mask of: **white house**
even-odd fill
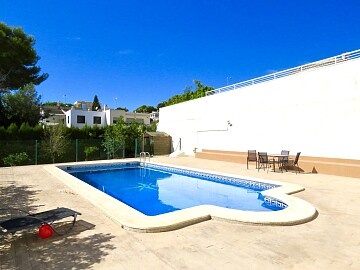
[[[146,125],[150,125],[150,118],[149,114],[145,113],[139,113],[127,112],[123,110],[118,110],[108,109],[105,105],[103,110],[94,111],[88,110],[88,106],[78,106],[73,108],[65,113],[66,121],[66,127],[78,127],[80,128],[86,125],[89,126],[98,126],[102,127],[114,124],[121,116],[126,123],[137,122],[142,123]]]
[[[150,113],[150,119],[155,122],[158,122],[159,120],[159,112],[157,111],[152,111],[154,112]]]
[[[95,111],[79,110],[75,109],[71,109],[65,113],[66,119],[66,126],[69,127],[78,127],[80,128],[86,125],[89,126],[106,126],[106,116],[104,111]]]
[[[45,125],[50,125],[65,124],[65,112],[70,109],[69,108],[69,107],[62,106],[61,107],[59,103],[57,106],[42,105],[40,108],[40,114],[42,118],[39,122],[40,124]]]

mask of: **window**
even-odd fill
[[[114,117],[113,120],[113,124],[115,124],[119,118],[118,117]]]
[[[71,117],[67,116],[67,121],[68,125],[70,122],[70,118]]]
[[[79,115],[77,117],[77,123],[80,123],[85,124],[85,116]]]
[[[143,119],[135,118],[126,118],[125,122],[128,123],[136,122],[139,123],[144,123],[144,120]]]
[[[101,124],[101,117],[97,116],[94,116],[93,119],[93,124]]]
[[[133,118],[126,118],[125,123],[131,123],[136,119]]]

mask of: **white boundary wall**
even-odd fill
[[[335,158],[356,159],[360,160],[360,59],[354,59],[331,66],[310,70],[286,77],[182,103],[166,107],[160,109],[158,131],[163,131],[172,136],[174,150],[177,146],[180,138],[183,152],[188,155],[193,155],[194,147],[199,151],[205,149],[246,152],[249,148],[270,153],[278,153],[283,149],[288,149],[292,155],[301,150],[303,156],[311,156]]]

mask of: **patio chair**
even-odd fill
[[[298,163],[301,152],[297,152],[296,157],[295,155],[295,159],[289,159],[287,165],[288,166],[293,167],[295,169],[297,175],[298,170],[300,174],[300,170],[301,171],[299,166]]]
[[[256,168],[258,168],[258,165],[257,154],[256,150],[248,150],[247,163],[247,168],[248,170],[248,166],[249,162],[255,162],[256,164]]]
[[[69,232],[74,226],[76,221],[77,215],[82,214],[67,208],[62,207],[34,214],[32,214],[23,210],[14,208],[1,208],[0,210],[16,210],[25,214],[19,216],[0,221],[0,237],[9,233],[14,234],[18,231],[31,228],[38,227],[45,224],[49,225],[57,234],[62,235]],[[52,225],[53,222],[63,219],[69,217],[73,217],[72,226],[64,233],[60,233],[56,231]]]
[[[281,153],[281,155],[288,155],[285,157],[279,157],[278,162],[278,166],[281,171],[283,171],[284,167],[286,170],[286,166],[288,162],[289,161],[288,156],[290,152],[291,151],[286,150],[282,150]]]
[[[269,159],[267,153],[268,152],[258,152],[258,158],[259,156],[258,163],[258,170],[259,172],[260,168],[264,168],[265,171],[266,167],[269,171],[269,167],[272,165],[274,165],[274,160]]]

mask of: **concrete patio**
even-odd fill
[[[360,216],[360,179],[317,174],[297,174],[290,172],[278,173],[262,171],[258,172],[253,165],[247,170],[246,165],[186,157],[171,158],[167,157],[155,157],[154,161],[159,162],[259,178],[278,180],[302,185],[306,190],[293,195],[308,201],[315,206],[319,214],[316,219],[308,223],[294,226],[260,226],[211,220],[173,231],[160,233],[138,233],[125,230],[90,202],[46,171],[42,165],[7,168],[0,168],[0,190],[1,206],[11,206],[35,212],[63,206],[81,212],[74,229],[70,234],[63,236],[54,236],[45,240],[39,239],[36,229],[0,239],[0,269],[264,269],[339,269],[360,269],[360,236],[359,232]],[[63,228],[68,225],[63,222],[59,226]]]

